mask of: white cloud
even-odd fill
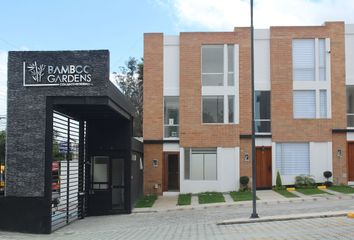
[[[257,28],[265,28],[270,26],[299,25],[320,25],[327,21],[344,21],[347,23],[354,23],[354,1],[340,0],[254,0],[254,26]],[[166,2],[175,19],[179,30],[191,29],[196,30],[199,28],[215,31],[217,30],[230,31],[236,26],[250,26],[250,0],[244,0],[171,0]],[[155,1],[162,2],[160,0]]]

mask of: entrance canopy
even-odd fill
[[[39,233],[48,233],[60,226],[67,224],[73,219],[81,218],[87,215],[105,214],[115,212],[130,212],[132,203],[139,194],[131,192],[131,184],[140,192],[140,176],[133,176],[132,172],[138,175],[143,173],[132,168],[132,148],[133,144],[132,133],[132,125],[135,109],[109,79],[109,52],[105,50],[88,51],[9,52],[8,63],[8,96],[6,177],[5,196],[0,198],[1,219],[0,228],[6,230],[14,230]],[[101,189],[96,187],[97,178],[106,181]]]

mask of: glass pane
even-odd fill
[[[185,160],[184,165],[185,179],[190,179],[190,148],[185,148],[184,151],[184,158]]]
[[[325,90],[320,90],[320,117],[322,118],[326,118],[327,116],[327,91]]]
[[[229,114],[228,119],[229,123],[234,123],[234,96],[228,96],[228,112]]]
[[[347,127],[354,127],[354,115],[347,115]]]
[[[229,45],[227,46],[228,48],[228,72],[234,72],[234,45]]]
[[[222,45],[204,45],[206,46],[202,46],[202,73],[223,73],[224,71],[224,46]]]
[[[326,52],[325,43],[325,39],[319,39],[319,80],[322,81],[326,81]]]
[[[167,125],[174,125],[179,124],[179,99],[178,97],[170,96],[164,98],[164,124]]]
[[[223,96],[209,96],[207,97],[203,97],[203,123],[223,123],[223,100],[224,102]]]
[[[234,86],[234,81],[235,83],[234,78],[234,73],[228,73],[228,86]]]
[[[98,184],[99,184],[99,190],[100,189],[103,189],[107,187],[106,184],[101,184],[98,183],[105,183],[109,182],[108,178],[109,162],[109,158],[107,157],[94,157],[93,176],[93,182]]]
[[[255,91],[255,119],[269,119],[271,118],[270,109],[270,91]]]
[[[177,137],[175,138],[179,137],[179,126],[165,126],[164,131],[164,137],[166,138],[173,137]]]
[[[315,43],[314,39],[296,39],[294,40],[293,41],[293,77],[294,81],[315,81]]]
[[[276,162],[277,170],[279,170],[281,174],[286,175],[299,175],[304,174],[308,175],[310,171],[309,147],[309,143],[276,143]]]
[[[346,88],[347,104],[347,113],[354,113],[354,85],[348,85]]]
[[[311,90],[306,90],[302,91],[293,91],[293,104],[294,118],[316,118],[316,96],[315,91]]]
[[[269,120],[255,120],[255,129],[256,133],[270,133],[271,131],[271,121]]]
[[[205,86],[223,86],[223,73],[218,73],[214,74],[202,74],[202,85]]]
[[[216,154],[204,154],[204,180],[217,180],[217,161]]]
[[[203,154],[192,154],[192,157],[190,167],[190,179],[193,180],[203,180]]]

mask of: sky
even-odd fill
[[[0,0],[0,118],[6,115],[7,52],[19,50],[75,50],[106,49],[110,50],[110,72],[119,72],[119,67],[124,65],[130,57],[143,58],[143,34],[149,32],[162,32],[168,35],[177,35],[181,32],[188,31],[232,31],[234,26],[249,26],[250,21],[249,12],[249,0],[50,0]],[[344,21],[348,23],[354,23],[354,0],[254,0],[254,22],[255,28],[267,28],[271,26],[296,25],[320,25],[327,21]],[[5,128],[4,120],[0,119],[0,129]]]

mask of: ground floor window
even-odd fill
[[[215,148],[185,148],[185,179],[190,180],[217,180],[217,153]]]
[[[283,175],[291,175],[310,174],[310,158],[309,143],[276,143],[276,166],[278,171]]]

